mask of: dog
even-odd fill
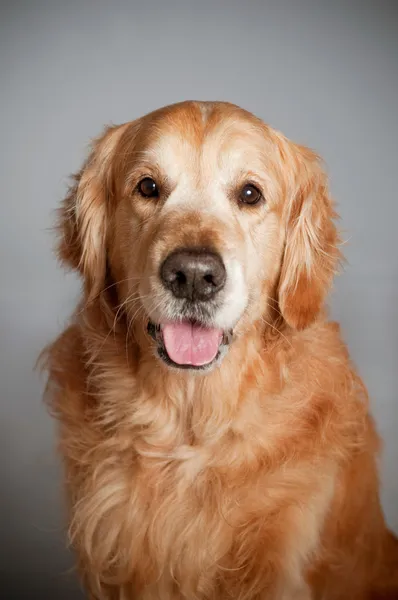
[[[91,153],[74,180],[58,214],[58,258],[82,276],[82,298],[67,329],[42,354],[48,375],[46,399],[59,425],[59,446],[64,466],[70,538],[82,582],[91,600],[354,600],[398,598],[398,542],[386,525],[380,503],[377,463],[380,441],[369,410],[367,390],[353,367],[337,323],[329,322],[324,302],[342,258],[336,213],[321,160],[312,150],[294,143],[245,110],[229,103],[188,101],[162,108],[130,123],[107,128],[93,143]]]

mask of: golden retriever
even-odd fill
[[[386,527],[380,504],[376,459],[380,443],[369,411],[367,393],[352,364],[336,323],[328,321],[323,305],[341,256],[333,206],[321,162],[313,152],[292,142],[243,109],[228,103],[191,101],[163,108],[130,123],[109,128],[94,142],[90,157],[77,175],[60,211],[58,255],[63,263],[81,273],[84,284],[82,299],[67,330],[44,352],[49,376],[47,399],[59,423],[59,444],[65,467],[71,541],[77,555],[78,569],[90,598],[112,600],[350,600],[398,598],[398,543]]]

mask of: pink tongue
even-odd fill
[[[198,325],[194,325],[188,322],[166,324],[162,327],[163,339],[167,352],[171,360],[180,365],[187,365],[200,366],[205,365],[213,361],[217,354],[222,337],[222,331],[219,329],[202,327]]]

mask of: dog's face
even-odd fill
[[[325,177],[314,154],[293,144],[248,113],[230,104],[190,102],[162,109],[135,122],[110,129],[96,142],[92,153],[65,202],[62,218],[63,236],[60,249],[62,258],[81,270],[85,278],[88,300],[96,299],[106,285],[106,271],[117,285],[119,304],[123,306],[128,322],[147,329],[159,356],[171,367],[207,370],[221,360],[235,336],[266,317],[276,305],[288,324],[299,329],[308,326],[316,318],[331,280],[338,255],[332,207],[327,194]]]

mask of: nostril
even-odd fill
[[[214,276],[212,274],[208,274],[204,276],[204,279],[207,283],[211,284],[216,285],[214,280]]]
[[[175,280],[177,283],[182,285],[186,283],[187,281],[186,275],[181,271],[177,271],[175,275]]]

